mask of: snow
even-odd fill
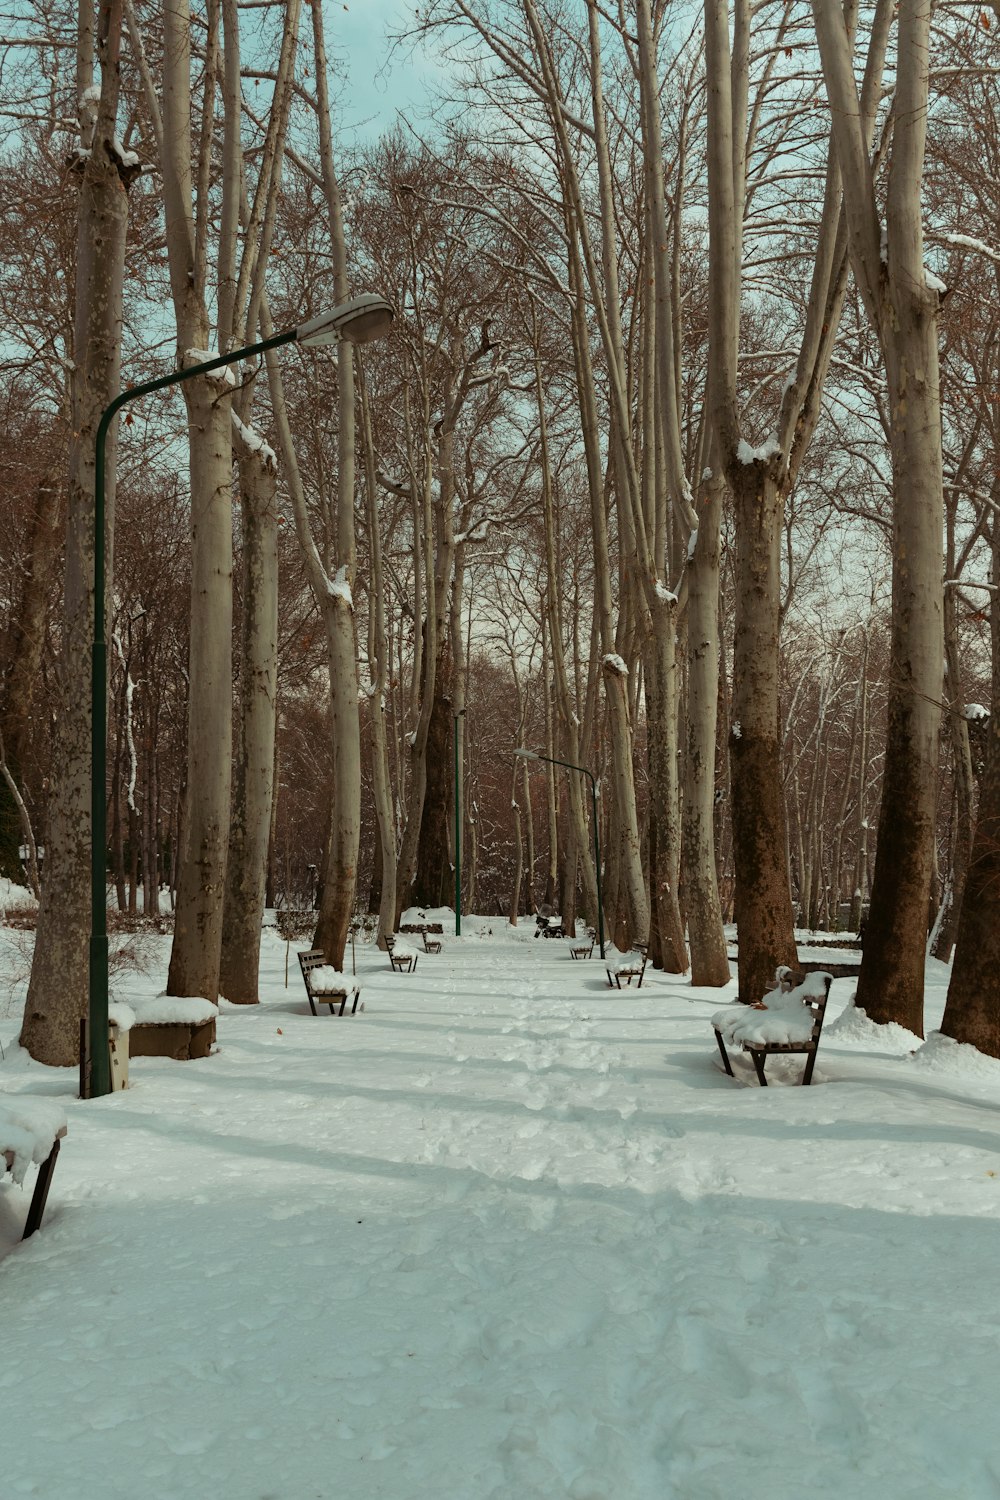
[[[621,656],[615,653],[609,653],[604,655],[603,660],[604,665],[613,672],[622,676],[629,676],[629,670],[627,665]]]
[[[334,578],[327,581],[327,590],[331,597],[343,599],[349,609],[353,610],[353,598],[351,589],[347,576],[347,565],[342,565],[338,570]]]
[[[0,1095],[0,1158],[10,1156],[9,1169],[15,1183],[22,1183],[30,1163],[40,1163],[47,1158],[57,1137],[66,1131],[67,1121],[65,1109],[48,1099],[17,1095]],[[7,1164],[0,1160],[0,1176]]]
[[[676,604],[679,597],[660,581],[656,581],[655,590],[657,597],[661,600],[669,604]],[[692,534],[696,537],[696,532]]]
[[[277,458],[274,451],[256,431],[242,422],[235,411],[231,411],[231,418],[234,429],[244,445],[252,453],[259,458],[264,468],[272,473],[277,471]]]
[[[773,456],[781,456],[781,446],[775,435],[770,435],[764,444],[757,447],[751,447],[745,440],[741,439],[738,444],[737,453],[738,460],[745,465],[766,461]]]
[[[946,232],[941,235],[942,239],[951,244],[975,250],[996,262],[1000,262],[1000,253],[995,249],[982,240],[959,233]]]
[[[309,984],[314,994],[319,994],[326,991],[340,991],[344,989],[347,982],[343,971],[336,969],[331,965],[326,964],[317,966],[309,971]]]
[[[772,990],[764,998],[764,1009],[738,1004],[717,1012],[711,1018],[711,1024],[720,1029],[727,1040],[740,1044],[744,1042],[765,1043],[795,1043],[807,1041],[811,1037],[815,1022],[815,1014],[806,1004],[806,1000],[822,998],[825,993],[825,974],[814,973],[806,976],[800,985],[788,991]]]
[[[121,165],[125,167],[138,166],[140,161],[138,154],[126,148],[116,133],[112,140],[112,150]]]
[[[0,1187],[3,1494],[58,1500],[335,1500],[961,1500],[996,1500],[1000,1457],[995,1405],[1000,1357],[994,1287],[1000,1183],[1000,1083],[989,1060],[929,1038],[922,1062],[879,1027],[850,1042],[835,1033],[854,982],[835,979],[813,1087],[783,1087],[802,1061],[770,1060],[771,1088],[741,1087],[719,1071],[707,1017],[732,995],[647,969],[642,989],[609,989],[601,961],[571,962],[562,944],[532,942],[534,923],[462,915],[463,936],[400,983],[373,945],[357,945],[365,1015],[313,1018],[277,931],[264,931],[261,1006],[222,1008],[215,1053],[193,1062],[133,1057],[129,1090],[89,1103],[76,1100],[76,1072],[35,1065],[15,1043],[23,984],[0,1010],[0,1103],[44,1095],[70,1121],[41,1232],[19,1245],[30,1188]],[[121,981],[130,1005],[153,996],[165,975],[170,940],[152,937],[156,973]],[[939,1024],[948,969],[928,963],[928,1027]]]
[[[984,706],[977,703],[964,705],[963,715],[966,720],[973,721],[981,721],[989,719],[990,713]]]
[[[935,274],[925,267],[924,270],[924,280],[927,288],[942,294],[946,293],[948,289],[945,283],[940,280]]]
[[[131,999],[128,1003],[135,1016],[134,1024],[201,1024],[217,1019],[219,1012],[218,1006],[204,997],[174,997],[162,992],[153,997]]]
[[[642,968],[643,956],[639,952],[631,951],[620,954],[612,951],[607,953],[606,966],[612,973],[622,973],[629,970]]]
[[[218,350],[204,350],[196,348],[190,348],[185,351],[184,362],[188,365],[192,366],[217,360],[222,357]],[[238,382],[231,366],[222,366],[216,370],[207,373],[204,378],[212,382],[226,387],[235,388]]]
[[[742,729],[740,721],[734,720],[731,726],[731,734],[733,738],[738,740],[742,738]]]

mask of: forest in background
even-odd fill
[[[858,1006],[921,1034],[924,950],[955,961],[944,1030],[1000,1056],[1000,740],[990,712],[1000,655],[996,616],[1000,100],[995,12],[971,5],[779,3],[431,0],[398,45],[436,49],[454,89],[434,120],[404,123],[362,148],[337,138],[336,9],[316,4],[105,0],[99,6],[21,5],[3,20],[2,472],[7,503],[0,513],[0,872],[25,879],[21,849],[42,846],[37,939],[22,1041],[42,1061],[69,1061],[86,997],[95,431],[117,390],[293,327],[360,292],[378,292],[397,310],[390,334],[360,349],[287,347],[128,406],[119,421],[107,539],[109,896],[121,911],[174,917],[169,992],[254,1003],[264,905],[317,906],[316,943],[338,967],[357,912],[377,912],[382,940],[406,906],[452,904],[459,852],[465,909],[518,915],[544,903],[594,924],[597,893],[588,783],[575,772],[514,757],[517,746],[591,770],[597,781],[605,922],[619,948],[648,940],[653,962],[705,985],[729,980],[723,921],[738,921],[740,996],[758,1000],[778,963],[795,961],[794,927],[866,930]]]

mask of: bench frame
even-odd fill
[[[64,1127],[55,1138],[50,1153],[38,1167],[36,1180],[22,1237],[22,1242],[34,1234],[41,1226],[51,1183],[60,1149],[62,1138],[67,1134]],[[2,1153],[5,1171],[11,1170],[13,1166],[13,1152]]]
[[[356,985],[350,990],[346,987],[325,992],[314,991],[309,976],[314,969],[326,965],[327,961],[322,949],[298,950],[297,956],[311,1011],[314,1016],[318,1015],[317,1004],[329,1005],[331,1014],[344,1015],[349,997],[353,999],[350,1013],[355,1014],[358,1009],[360,994],[360,987]]]
[[[766,1057],[776,1054],[800,1054],[806,1057],[801,1086],[811,1085],[830,990],[831,976],[827,974],[825,995],[811,996],[803,1000],[803,1005],[814,1012],[814,1020],[812,1034],[805,1042],[785,1043],[766,1043],[745,1041],[741,1043],[742,1050],[750,1055],[760,1086],[767,1086],[765,1071]],[[715,1025],[714,1030],[725,1071],[731,1078],[735,1076],[720,1028]]]

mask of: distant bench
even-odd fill
[[[32,1161],[38,1165],[38,1172],[22,1238],[27,1239],[40,1227],[61,1143],[67,1132],[66,1116],[61,1108],[48,1100],[19,1094],[0,1094],[0,1159],[4,1165],[0,1177],[9,1173],[15,1183],[21,1184]]]

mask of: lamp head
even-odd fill
[[[530,761],[537,761],[541,758],[538,753],[529,749],[521,747],[514,750],[514,755]]]
[[[383,336],[388,332],[395,315],[392,305],[381,296],[371,293],[364,293],[300,325],[296,330],[296,341],[306,347],[318,347],[344,341],[354,344],[368,343]]]

